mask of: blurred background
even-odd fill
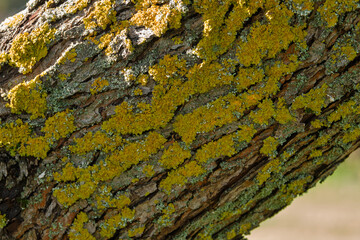
[[[24,9],[25,9],[27,0],[0,0],[0,22],[1,22],[6,18],[13,15],[18,12]]]
[[[302,196],[295,199],[292,204],[272,218],[264,222],[248,236],[249,240],[326,240],[360,240],[360,149],[351,155],[325,182],[310,190]],[[0,0],[0,22],[25,8],[27,0]]]
[[[311,189],[303,195],[297,198],[286,208],[270,219],[260,224],[260,227],[254,230],[247,236],[249,240],[360,240],[360,150],[357,150],[349,156],[347,160],[339,166],[335,172],[322,183]]]

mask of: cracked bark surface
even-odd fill
[[[359,125],[360,94],[359,90],[360,74],[359,67],[360,45],[355,46],[356,56],[352,58],[336,58],[336,46],[345,46],[349,40],[360,43],[359,19],[359,8],[340,14],[338,23],[330,28],[320,22],[317,9],[326,1],[316,1],[313,9],[305,16],[293,17],[291,24],[295,26],[305,23],[307,51],[300,52],[293,41],[273,58],[285,63],[290,61],[289,56],[294,53],[302,59],[294,71],[283,75],[278,82],[279,90],[266,97],[276,104],[282,97],[295,120],[284,124],[269,118],[269,124],[255,124],[256,132],[249,143],[240,142],[235,148],[237,153],[227,156],[223,155],[209,159],[204,166],[206,172],[200,176],[190,177],[184,185],[173,185],[169,194],[159,186],[172,170],[164,168],[158,162],[166,148],[175,142],[182,142],[183,136],[173,128],[178,116],[192,113],[201,106],[210,105],[217,99],[235,91],[232,84],[217,86],[205,92],[193,94],[183,103],[176,107],[170,120],[163,126],[154,129],[167,140],[162,149],[151,155],[148,160],[133,165],[114,178],[101,183],[112,188],[111,195],[124,194],[130,199],[129,209],[135,210],[134,217],[123,226],[117,228],[111,239],[129,239],[129,231],[143,227],[143,231],[131,237],[137,239],[243,239],[244,235],[288,205],[293,199],[329,176],[348,155],[359,147],[359,134],[348,141],[344,140],[347,133],[355,132]],[[82,156],[69,153],[68,148],[76,143],[74,139],[83,137],[86,133],[100,131],[103,123],[113,117],[117,106],[127,101],[135,107],[138,102],[152,103],[156,81],[150,77],[146,85],[142,85],[133,79],[145,73],[167,55],[176,55],[186,60],[187,70],[203,61],[192,52],[202,38],[204,26],[203,16],[190,3],[182,14],[181,27],[166,30],[160,37],[148,27],[132,25],[112,38],[109,44],[113,50],[109,55],[89,38],[94,30],[100,37],[110,32],[110,24],[105,28],[85,29],[83,21],[93,10],[98,1],[89,1],[86,7],[74,14],[63,12],[66,1],[30,1],[22,19],[13,27],[0,24],[0,52],[9,52],[15,37],[25,32],[30,32],[46,23],[56,31],[55,36],[47,46],[49,52],[33,66],[31,73],[21,74],[18,68],[8,62],[3,63],[0,70],[0,116],[2,126],[20,119],[30,124],[34,135],[43,136],[41,129],[47,119],[57,113],[70,109],[77,129],[53,143],[45,159],[12,153],[0,142],[0,214],[5,214],[8,222],[0,232],[1,239],[69,239],[76,218],[80,212],[85,212],[89,219],[82,227],[96,239],[108,239],[100,233],[105,221],[121,211],[115,208],[97,209],[93,207],[91,198],[78,200],[67,208],[53,194],[54,189],[63,188],[65,183],[54,180],[53,173],[62,171],[64,163],[61,159],[67,155],[75,166],[91,166],[101,163],[109,154],[96,149]],[[40,79],[43,91],[47,92],[45,117],[33,119],[26,111],[18,114],[12,112],[9,106],[8,92],[19,84],[30,81],[36,77]],[[252,112],[260,111],[257,103],[244,110],[236,120],[220,125],[215,125],[211,131],[197,132],[195,140],[187,146],[192,155],[181,166],[195,159],[195,154],[206,145],[238,131],[239,125],[250,125]],[[296,98],[324,85],[329,85],[320,114],[312,111],[311,106],[297,109],[291,108]],[[116,21],[128,21],[137,11],[132,1],[112,1],[112,7],[116,12]],[[258,9],[237,32],[236,39],[241,39],[256,23],[264,20],[268,10],[264,7]],[[350,100],[356,102],[350,107],[355,110],[342,116],[338,120],[316,127],[311,123],[318,119],[325,120]],[[260,153],[265,141],[272,136],[280,142],[270,156]],[[130,143],[144,140],[152,129],[136,134],[128,133],[121,136]],[[111,83],[93,95],[94,81],[99,78],[106,78]],[[236,47],[235,42],[226,52],[219,55],[217,60],[233,58]],[[241,91],[235,92],[236,96],[261,88],[265,83],[258,82]],[[75,49],[77,54],[73,61],[68,57],[62,65],[58,62],[70,49]],[[151,177],[141,174],[142,170],[150,161],[155,172]],[[244,66],[240,63],[235,63],[228,73],[235,76]],[[316,141],[324,136],[328,136],[326,144],[320,144]],[[274,60],[269,57],[264,57],[263,65]],[[178,37],[184,40],[176,44],[172,39]],[[135,89],[141,89],[142,95],[133,94]],[[159,1],[157,5],[167,5],[168,1]],[[233,12],[233,5],[228,7],[227,13]],[[280,163],[276,167],[271,165],[277,159]],[[133,51],[126,45],[130,39]],[[316,150],[322,154],[315,156]]]

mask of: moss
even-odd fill
[[[51,41],[54,37],[56,30],[54,29],[50,29],[47,23],[42,26],[34,30],[30,33],[27,32],[16,35],[12,43],[8,54],[9,64],[14,66],[19,67],[19,72],[24,74],[32,72],[32,68],[38,61],[46,56],[48,52],[47,46]]]

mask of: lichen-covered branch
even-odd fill
[[[224,1],[202,0],[147,1],[137,0],[31,0],[25,10],[0,24],[0,188],[4,189],[0,194],[0,235],[10,239],[239,239],[290,203],[296,197],[326,178],[360,143],[360,62],[360,4],[354,0],[290,0]]]

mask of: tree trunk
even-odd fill
[[[359,3],[355,1],[288,1],[270,0],[213,1],[205,0],[183,1],[77,0],[31,0],[24,11],[0,24],[0,119],[0,234],[2,239],[239,239],[289,204],[296,197],[326,178],[360,143],[360,79],[359,64],[360,42]]]

